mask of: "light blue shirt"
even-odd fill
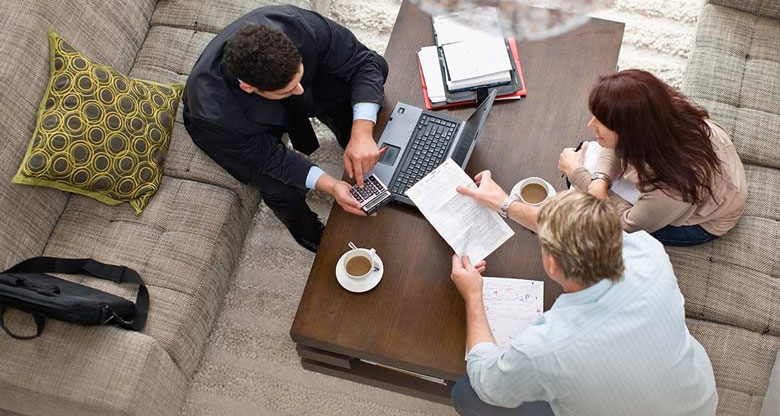
[[[473,347],[467,356],[467,368],[472,386],[482,400],[490,404],[506,407],[518,407],[523,401],[548,401],[556,416],[640,416],[644,415],[685,416],[711,416],[715,414],[717,398],[713,369],[704,348],[690,334],[685,323],[684,299],[678,287],[671,263],[661,244],[644,231],[623,235],[623,255],[625,271],[621,281],[614,283],[606,279],[584,290],[560,295],[550,310],[544,313],[537,322],[514,339],[509,350],[502,354],[494,343],[483,342]]]
[[[353,111],[353,121],[361,119],[370,121],[375,124],[376,122],[377,115],[380,109],[380,105],[376,103],[366,102],[355,103],[352,107]]]
[[[352,107],[353,111],[353,121],[360,119],[368,120],[374,123],[376,123],[377,114],[380,109],[380,105],[376,103],[364,102],[354,103]],[[312,166],[309,171],[306,178],[305,185],[307,189],[314,189],[318,180],[325,173],[322,169],[316,166]]]

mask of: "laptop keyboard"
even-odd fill
[[[396,177],[392,182],[391,192],[403,195],[408,189],[433,170],[438,167],[447,151],[457,127],[456,123],[423,114],[419,120],[412,138],[409,143],[410,155],[406,157]]]

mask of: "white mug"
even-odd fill
[[[343,265],[345,274],[350,277],[354,279],[361,279],[367,276],[376,270],[376,265],[377,263],[375,257],[376,253],[374,249],[357,248],[351,250],[347,252],[345,256]],[[367,257],[371,262],[371,266],[367,272],[361,275],[354,275],[350,273],[347,269],[347,265],[350,260],[358,256]]]
[[[518,197],[520,201],[526,204],[534,206],[540,206],[550,198],[556,194],[556,192],[552,185],[543,179],[538,177],[530,177],[523,180],[518,183],[513,187],[512,194]],[[534,203],[529,202],[524,200],[522,196],[522,190],[525,186],[531,184],[536,184],[540,185],[546,189],[547,193],[546,198],[541,201]]]

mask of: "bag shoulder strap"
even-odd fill
[[[36,325],[36,331],[35,335],[24,336],[15,334],[11,330],[6,327],[4,320],[4,315],[6,311],[7,307],[0,303],[0,327],[10,336],[15,339],[22,340],[27,340],[31,339],[36,338],[41,335],[43,331],[45,326],[46,318],[44,315],[35,313],[30,315],[34,316],[33,317]]]
[[[139,285],[139,289],[135,304],[135,314],[132,322],[118,321],[119,325],[128,328],[139,331],[144,327],[148,316],[149,298],[148,290],[139,274],[134,270],[124,266],[110,265],[102,263],[93,259],[70,259],[51,257],[35,257],[23,261],[1,273],[49,273],[84,274],[118,283],[134,283]]]

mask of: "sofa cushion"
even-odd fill
[[[760,16],[780,19],[780,2],[769,0],[711,0],[711,3],[727,7],[736,9]]]
[[[3,408],[28,415],[45,416],[121,416],[133,414],[177,415],[184,400],[187,384],[185,376],[158,342],[145,334],[108,327],[86,327],[48,320],[43,336],[29,341],[18,341],[6,336],[0,337],[0,348],[4,352],[0,357],[0,388]],[[18,311],[10,310],[5,314],[8,325],[21,328],[29,319]]]
[[[732,326],[689,318],[686,323],[692,335],[704,346],[712,363],[719,395],[717,415],[750,416],[759,413],[776,353],[780,347],[780,337],[772,335],[758,333]]]
[[[132,73],[135,77],[141,72],[154,78],[165,82],[184,81],[203,50],[216,35],[209,32],[196,31],[189,29],[165,26],[153,26],[150,30],[145,41],[136,58]]]
[[[780,260],[776,254],[777,244],[780,239],[780,206],[776,202],[777,191],[780,187],[780,174],[777,170],[753,165],[745,165],[746,175],[749,190],[745,214],[736,227],[724,236],[706,244],[694,247],[666,247],[673,263],[680,287],[686,299],[686,310],[689,316],[738,326],[759,332],[780,335],[780,321],[776,318],[780,312]]]
[[[90,257],[103,262],[128,266],[138,271],[148,286],[151,299],[147,324],[143,332],[158,341],[187,376],[193,372],[200,358],[201,351],[226,288],[244,238],[246,226],[255,208],[243,205],[236,194],[224,188],[183,179],[164,177],[159,191],[140,216],[135,216],[128,206],[109,207],[91,199],[76,195],[72,197],[53,232],[43,255],[76,258]],[[131,285],[118,286],[110,282],[79,276],[78,281],[133,300],[136,289]]]
[[[691,54],[683,90],[698,103],[712,112],[712,118],[725,127],[743,161],[771,167],[780,168],[780,110],[780,50],[780,20],[760,17],[734,9],[707,4],[704,8],[694,41],[695,53]]]
[[[147,31],[156,0],[127,0],[119,7],[109,2],[86,2],[78,0],[30,0],[3,2],[0,25],[0,75],[4,85],[0,90],[0,130],[1,134],[0,157],[4,162],[0,168],[0,212],[4,213],[0,218],[0,265],[7,267],[29,257],[40,255],[53,228],[70,195],[54,189],[36,188],[11,184],[11,180],[23,157],[35,126],[36,112],[49,78],[49,64],[46,32],[52,28],[74,42],[84,46],[82,51],[97,60],[125,72],[129,70]]]
[[[171,0],[160,2],[152,18],[152,25],[170,26],[205,32],[217,33],[229,24],[250,11],[260,7],[281,4],[277,1],[267,0],[218,0],[206,2],[199,0]],[[323,12],[323,8],[327,2],[315,0],[291,0],[284,3],[300,7]]]
[[[36,128],[27,151],[13,182],[22,184],[51,187],[92,197],[111,206],[128,201],[138,215],[158,188],[162,174],[162,164],[168,149],[176,111],[183,89],[181,84],[163,84],[130,78],[109,67],[94,62],[53,31],[49,31],[51,76],[39,108]]]
[[[716,120],[729,134],[742,161],[746,164],[750,163],[758,165],[777,168],[780,163],[773,155],[778,151],[772,143],[780,139],[777,135],[780,130],[780,114],[775,114],[744,107],[740,107],[718,101],[698,97],[695,102],[708,110],[712,119]]]
[[[154,26],[150,30],[146,40],[139,51],[136,62],[130,75],[137,78],[150,79],[160,82],[185,82],[187,75],[203,49],[215,35],[207,32],[197,32],[187,29],[163,26]],[[168,155],[164,167],[164,175],[203,182],[226,188],[238,194],[242,200],[250,204],[260,195],[255,188],[242,184],[198,148],[190,138],[184,126],[181,115],[183,106],[179,106]]]
[[[683,294],[685,298],[687,316],[736,326],[761,333],[780,334],[778,321],[776,317],[778,313],[778,301],[780,294],[780,286],[775,277],[730,262],[714,254],[717,250],[711,246],[705,249],[696,250],[668,249]]]

